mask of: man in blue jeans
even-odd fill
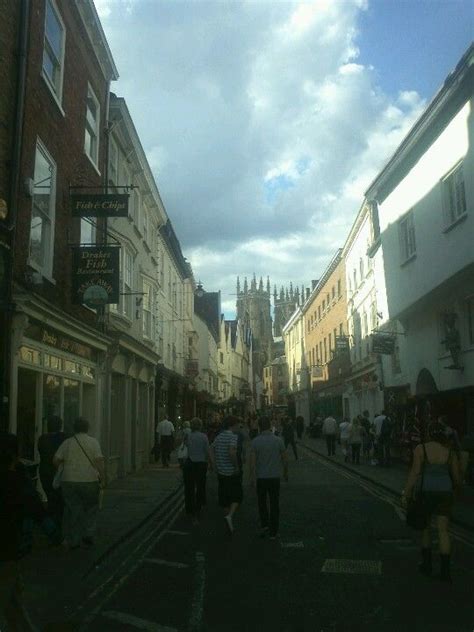
[[[284,481],[288,481],[288,461],[285,446],[282,439],[272,433],[270,420],[263,416],[260,420],[260,434],[251,442],[250,459],[250,481],[253,486],[256,482],[259,513],[261,525],[261,536],[265,537],[268,533],[271,539],[277,539],[279,524],[279,508],[280,480],[283,472]],[[267,495],[269,500],[269,510],[267,503]]]

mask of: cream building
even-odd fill
[[[309,424],[310,416],[309,371],[305,346],[304,331],[304,318],[302,310],[300,306],[298,306],[289,320],[284,326],[282,332],[283,338],[285,345],[285,353],[288,370],[288,388],[290,396],[294,397],[295,411],[295,416],[302,415],[307,426]]]

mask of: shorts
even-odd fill
[[[220,507],[228,507],[233,503],[241,503],[243,498],[242,480],[240,474],[230,476],[218,475],[218,502]]]

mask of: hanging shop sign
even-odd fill
[[[386,355],[390,355],[394,353],[395,348],[396,336],[390,334],[378,333],[372,335],[372,352],[378,354]]]
[[[199,374],[199,365],[197,360],[187,360],[186,362],[185,369],[185,373],[187,377],[197,377]]]
[[[70,197],[71,210],[72,216],[79,217],[128,217],[128,211],[129,195],[113,193],[109,194],[101,193],[103,194],[71,194]]]
[[[120,284],[119,280],[120,248],[113,246],[101,246],[99,247],[74,247],[72,253],[72,302],[76,304],[85,304],[90,307],[95,308],[109,304],[115,304],[119,303]]]

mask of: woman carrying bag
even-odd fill
[[[424,575],[432,575],[431,523],[431,517],[436,515],[441,565],[441,573],[440,578],[445,581],[451,581],[450,566],[451,543],[449,532],[449,525],[454,497],[455,488],[459,486],[461,479],[459,461],[457,455],[448,445],[444,425],[434,421],[428,428],[428,441],[417,446],[414,452],[413,464],[406,483],[405,489],[402,493],[402,504],[407,507],[407,524],[422,531],[421,545],[422,559],[419,569]]]
[[[63,534],[66,542],[70,549],[78,549],[81,543],[89,546],[93,545],[97,512],[99,508],[101,491],[105,485],[105,478],[104,459],[98,441],[88,434],[89,422],[83,418],[78,418],[74,423],[74,435],[63,443],[56,452],[54,459],[56,467],[63,466],[60,483],[65,506],[63,522]]]

